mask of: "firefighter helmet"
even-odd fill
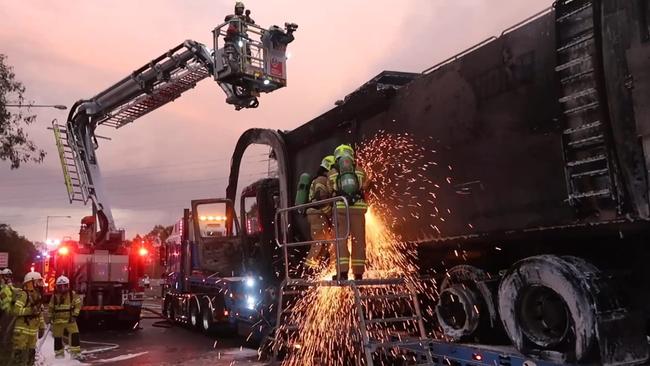
[[[239,1],[237,1],[235,5],[235,8],[243,8],[245,7],[243,2]]]
[[[354,155],[354,149],[348,144],[342,144],[337,147],[334,151],[334,155],[335,159],[339,159],[339,158],[344,156],[353,157]]]
[[[329,171],[334,164],[335,162],[335,158],[333,155],[329,155],[323,158],[320,166],[324,168],[325,170]]]
[[[40,273],[38,272],[33,271],[27,273],[24,278],[24,283],[29,283],[27,282],[33,281],[36,283],[38,283],[38,281],[42,281],[42,277]]]
[[[12,276],[12,274],[13,274],[11,270],[12,269],[6,268],[1,271],[0,270],[0,275],[7,276]]]
[[[62,285],[69,285],[70,283],[68,277],[61,275],[63,276],[58,277],[56,281],[56,284],[57,286]]]
[[[235,14],[238,15],[243,15],[244,13],[244,9],[245,7],[243,2],[239,1],[235,3]]]

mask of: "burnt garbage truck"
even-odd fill
[[[241,159],[250,144],[270,145],[278,164],[277,185],[258,186],[254,197],[277,197],[277,204],[258,210],[260,217],[273,217],[276,207],[290,208],[300,174],[311,169],[339,143],[359,143],[381,132],[427,137],[438,153],[430,158],[453,166],[452,183],[441,186],[436,199],[441,206],[453,208],[453,213],[443,222],[435,222],[440,232],[431,229],[425,211],[398,226],[400,236],[418,246],[421,275],[435,276],[438,285],[434,319],[428,325],[434,333],[441,332],[447,342],[435,343],[439,359],[461,365],[494,364],[487,361],[501,359],[498,364],[533,364],[516,355],[533,356],[558,363],[639,364],[648,359],[649,272],[650,251],[647,247],[650,214],[647,171],[650,164],[650,98],[650,8],[647,1],[609,0],[560,0],[550,9],[420,73],[383,72],[349,95],[334,108],[291,131],[253,129],[245,132],[237,143],[233,156],[226,199],[235,202]],[[275,244],[270,226],[262,225],[262,251],[255,252],[272,264]],[[308,233],[303,217],[289,217],[293,236],[307,240]],[[504,340],[517,352],[487,357]],[[419,209],[394,207],[394,216],[405,217]],[[443,181],[447,177],[432,170],[427,173],[432,181]],[[243,250],[248,244],[242,239],[238,245]]]

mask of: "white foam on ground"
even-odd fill
[[[40,350],[37,350],[36,361],[36,365],[43,366],[47,366],[51,365],[62,366],[85,365],[85,364],[76,360],[70,358],[70,356],[66,351],[65,358],[61,359],[56,359],[54,351],[54,340],[50,333],[48,334],[41,347]],[[40,344],[41,340],[39,340],[36,347]]]

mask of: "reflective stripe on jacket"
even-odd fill
[[[71,317],[78,317],[81,307],[81,299],[74,291],[70,291],[66,294],[54,294],[51,298],[48,308],[50,316],[50,322],[53,324],[69,323]]]

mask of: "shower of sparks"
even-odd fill
[[[451,166],[438,167],[438,163],[432,160],[435,152],[418,143],[408,134],[396,135],[382,132],[356,147],[357,165],[367,173],[372,185],[365,197],[370,206],[366,216],[366,247],[367,261],[365,277],[377,279],[404,278],[422,296],[432,296],[437,290],[425,288],[432,285],[417,280],[419,269],[416,263],[416,247],[396,233],[400,225],[417,220],[430,232],[438,236],[446,214],[451,214],[451,210],[437,207],[436,197],[441,184],[451,184]],[[282,365],[289,366],[365,364],[359,327],[359,315],[355,303],[353,289],[349,286],[320,286],[308,288],[295,288],[302,292],[286,305],[280,333],[284,334],[276,345],[288,351]],[[363,300],[364,317],[369,318],[391,318],[413,315],[414,308],[410,299],[401,300],[373,299]],[[368,324],[368,334],[375,341],[386,341],[390,337],[419,336],[416,321]],[[403,293],[408,291],[404,285],[358,287],[363,295],[381,295]],[[318,273],[310,275],[312,279],[329,280],[334,273],[334,268],[331,263]],[[432,178],[432,171],[445,173],[441,177]],[[426,308],[423,315],[432,314],[432,309]],[[389,355],[397,356],[392,349]]]

